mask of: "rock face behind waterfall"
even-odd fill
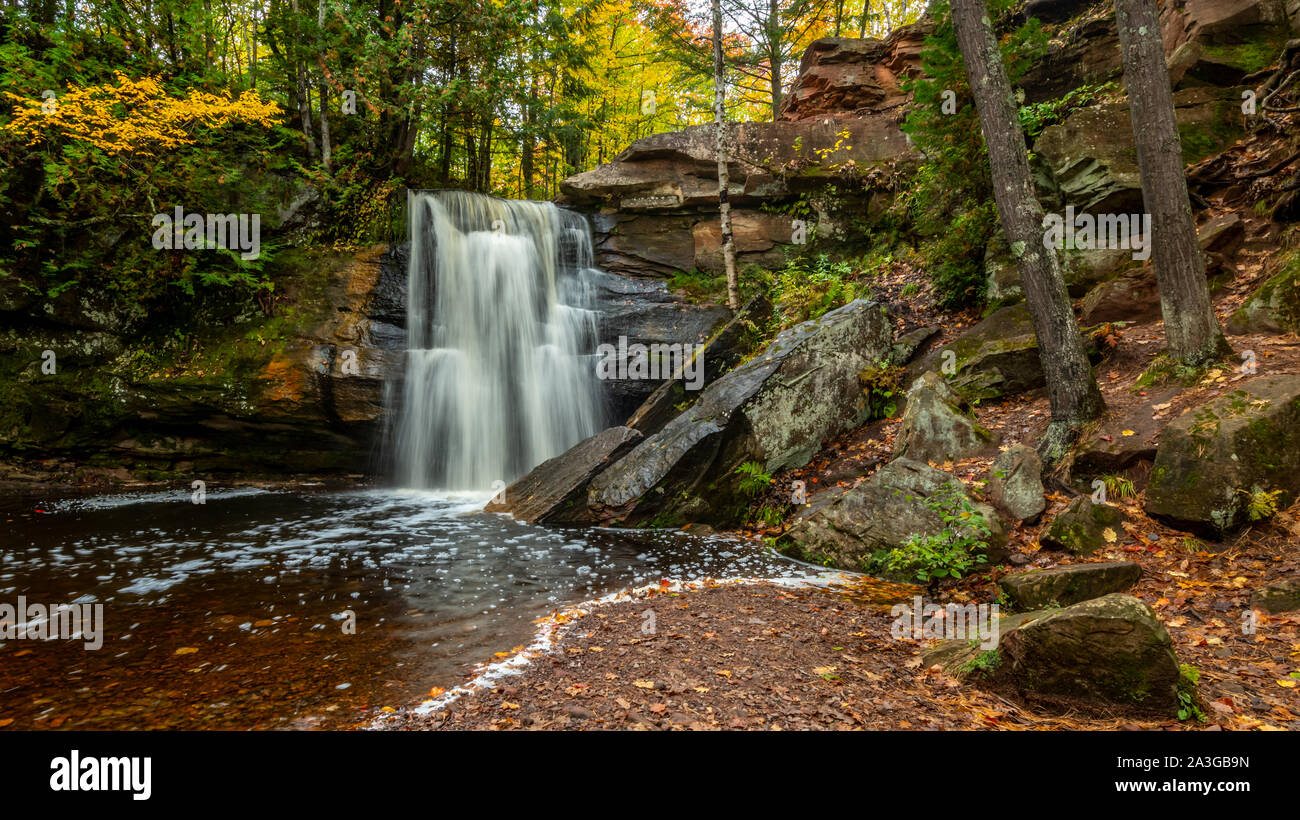
[[[729,524],[747,503],[738,490],[737,468],[745,462],[757,462],[767,472],[805,464],[826,440],[864,422],[867,410],[857,372],[889,355],[893,332],[880,305],[859,300],[781,333],[764,353],[716,380],[691,407],[594,479],[588,491],[588,507],[597,520],[626,524],[651,521],[660,526],[686,521]]]
[[[884,179],[892,176],[893,166],[917,158],[899,126],[905,96],[901,83],[920,72],[920,51],[932,24],[919,23],[901,28],[885,39],[825,38],[810,44],[776,122],[733,123],[730,127],[732,146],[728,194],[738,263],[780,266],[801,241],[794,217],[763,206],[781,205],[831,184],[859,190],[867,208],[882,208],[892,195]],[[717,212],[718,190],[713,125],[702,125],[638,139],[610,162],[562,181],[561,201],[591,213],[596,263],[605,270],[635,276],[668,276],[680,272],[722,270]],[[834,231],[829,221],[818,222],[822,234]]]

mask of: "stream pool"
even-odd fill
[[[190,729],[346,728],[364,721],[367,708],[413,706],[435,686],[454,687],[474,664],[529,642],[539,618],[563,606],[665,578],[802,577],[809,569],[764,550],[758,543],[664,531],[539,528],[479,511],[488,495],[460,496],[398,490],[244,489],[208,490],[204,504],[193,503],[189,490],[72,498],[10,494],[0,498],[0,604],[103,604],[102,647],[91,652],[83,640],[19,638],[0,641],[0,727],[87,729],[167,728]]]

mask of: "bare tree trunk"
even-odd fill
[[[1151,215],[1152,248],[1170,356],[1195,366],[1231,353],[1215,317],[1209,294],[1205,261],[1201,252],[1189,198],[1176,119],[1162,41],[1162,32],[1155,0],[1115,0],[1116,11],[1133,132],[1135,136],[1145,208]]]
[[[310,162],[315,162],[317,158],[317,149],[313,131],[311,115],[310,90],[307,74],[299,53],[301,49],[299,25],[301,21],[299,14],[298,0],[292,0],[292,9],[294,16],[294,27],[290,35],[294,40],[292,48],[295,70],[295,87],[302,127]]]
[[[734,311],[740,308],[735,266],[734,246],[730,221],[728,155],[725,133],[724,110],[724,68],[722,38],[722,20],[720,0],[712,0],[714,69],[716,146],[719,192],[721,244],[727,287],[728,306]]]
[[[1046,463],[1054,463],[1063,457],[1082,424],[1100,415],[1105,405],[1091,371],[1056,253],[1043,245],[1043,211],[1035,195],[1025,141],[1012,91],[984,0],[952,0],[952,19],[976,104],[990,160],[994,194],[1002,226],[1019,265],[1025,296],[1037,338],[1053,419],[1039,449]]]
[[[249,84],[250,89],[256,89],[256,69],[258,53],[257,45],[258,27],[258,8],[255,4],[251,10],[251,19],[245,23],[245,33],[248,50]]]
[[[323,167],[327,173],[331,172],[331,147],[328,115],[329,93],[326,80],[322,79],[319,85],[319,96],[321,144],[321,156]],[[325,19],[326,7],[325,0],[319,0],[318,7],[318,37],[323,33]],[[324,58],[322,54],[319,58],[323,77],[325,76]],[[319,47],[323,50],[323,42]]]
[[[328,117],[329,93],[326,82],[321,82],[319,86],[321,151],[321,161],[326,172],[331,172],[332,151],[330,133],[330,126]]]
[[[538,102],[537,97],[537,79],[535,74],[530,80],[529,91],[525,104],[525,125],[523,137],[521,141],[521,155],[520,166],[523,195],[525,199],[533,199],[535,194],[534,179],[534,156],[536,149],[536,138],[535,131]]]

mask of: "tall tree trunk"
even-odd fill
[[[1012,91],[984,0],[952,0],[952,19],[975,101],[989,155],[995,199],[1002,226],[1018,262],[1026,299],[1037,339],[1053,417],[1039,450],[1048,464],[1062,458],[1083,423],[1099,416],[1105,406],[1091,370],[1056,253],[1043,245],[1043,211],[1035,195],[1025,141]]]
[[[319,86],[320,125],[321,147],[321,161],[326,172],[331,172],[331,165],[332,153],[330,133],[330,126],[328,117],[329,93],[327,85],[323,80]]]
[[[300,118],[308,154],[309,161],[314,163],[318,157],[311,116],[310,85],[308,81],[307,72],[300,56],[301,48],[300,19],[298,0],[292,0],[292,8],[294,24],[288,35],[291,39],[289,53],[294,61],[295,73],[295,86]]]
[[[1116,11],[1133,132],[1135,136],[1145,209],[1151,216],[1152,248],[1170,356],[1196,366],[1230,353],[1215,316],[1209,294],[1205,261],[1200,249],[1189,197],[1172,95],[1164,53],[1156,0],[1115,0]]]
[[[718,173],[721,243],[727,287],[728,306],[734,311],[740,308],[735,266],[734,246],[730,222],[728,155],[725,132],[724,111],[724,69],[722,35],[722,20],[720,0],[712,0],[713,43],[714,61],[715,115],[717,167]]]
[[[250,19],[246,26],[246,37],[248,46],[249,85],[250,89],[256,89],[256,70],[258,55],[257,41],[258,33],[258,15],[259,9],[257,5],[252,5]]]
[[[862,11],[860,23],[859,37],[865,39],[870,8],[870,0],[863,0]]]
[[[452,156],[454,149],[454,133],[451,125],[454,109],[450,102],[445,101],[441,103],[442,115],[442,121],[439,180],[443,186],[449,185],[451,177]],[[448,49],[448,71],[453,80],[459,77],[457,58],[457,38],[454,31],[450,38]]]
[[[205,63],[205,68],[210,68],[212,64],[214,53],[214,39],[212,29],[212,21],[211,4],[210,0],[203,0],[204,16],[204,21],[203,25],[204,33]]]
[[[319,51],[318,56],[322,72],[322,79],[319,85],[320,126],[321,144],[321,158],[323,167],[327,173],[332,172],[331,163],[332,155],[328,114],[329,98],[324,59],[324,42],[319,42],[318,47]],[[326,8],[326,0],[319,0],[318,7],[318,37],[323,38]]]
[[[491,178],[492,156],[491,152],[494,130],[494,120],[492,104],[489,104],[488,108],[482,115],[480,127],[479,150],[480,154],[478,190],[484,193],[491,193]]]
[[[782,100],[782,71],[783,67],[782,50],[782,44],[783,32],[781,26],[779,0],[769,0],[768,15],[767,37],[769,52],[768,56],[770,65],[769,90],[772,114],[772,121],[776,123]]]
[[[525,125],[521,148],[521,171],[523,195],[525,199],[534,199],[534,153],[536,149],[536,136],[534,132],[537,112],[537,79],[535,74],[530,80],[529,93],[526,101],[525,120]]]

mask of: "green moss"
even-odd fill
[[[1282,27],[1278,27],[1273,30],[1261,33],[1249,40],[1236,42],[1225,40],[1204,44],[1204,54],[1207,59],[1235,67],[1247,74],[1252,74],[1275,63],[1288,36]],[[1247,35],[1256,32],[1246,29]]]
[[[996,648],[981,652],[961,665],[957,671],[957,676],[963,679],[974,676],[985,677],[990,677],[1002,663],[1002,657]],[[978,642],[972,641],[972,644],[977,646]]]

